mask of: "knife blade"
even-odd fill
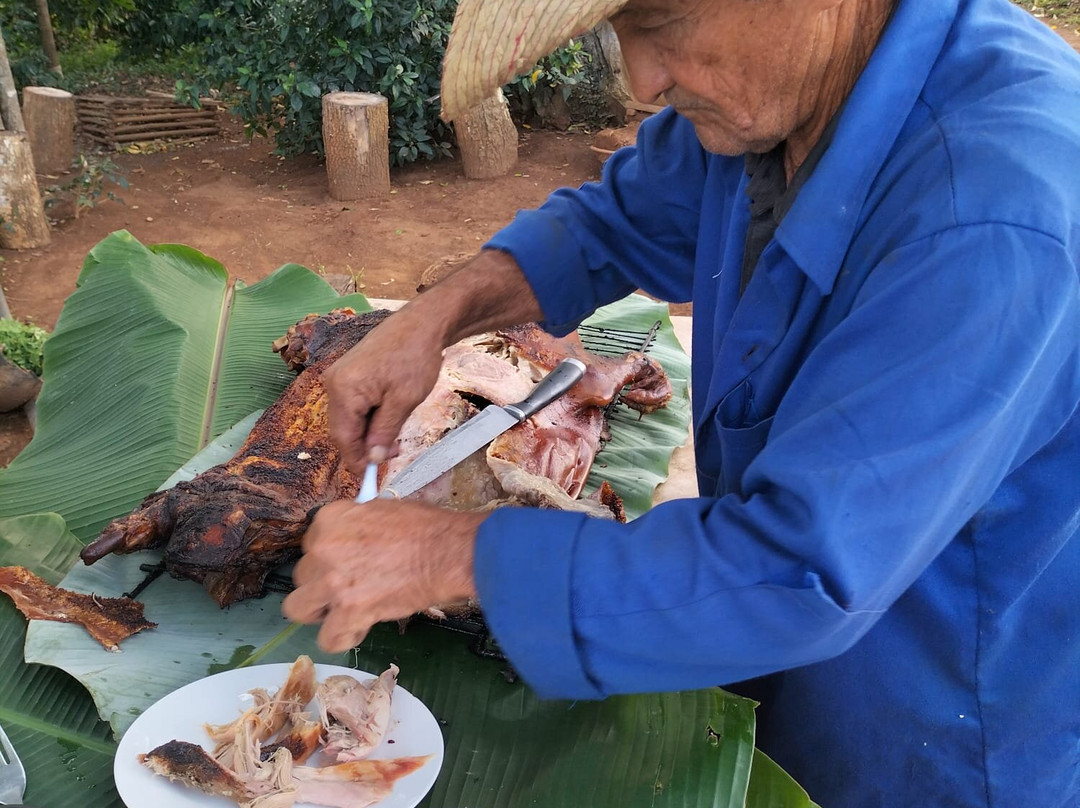
[[[523,401],[502,406],[490,405],[477,415],[452,430],[435,444],[426,450],[389,482],[377,496],[383,498],[403,498],[413,493],[434,480],[473,453],[486,445],[499,435],[534,414],[569,390],[584,375],[585,364],[576,359],[569,358],[564,360],[538,383]]]

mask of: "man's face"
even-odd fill
[[[832,46],[835,16],[826,11],[836,3],[807,0],[632,0],[610,20],[618,35],[634,93],[643,102],[661,96],[693,124],[701,143],[711,152],[730,155],[769,151],[809,119],[819,92],[821,77]]]

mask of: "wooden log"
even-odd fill
[[[169,132],[178,131],[178,132],[209,129],[217,132],[216,122],[178,123],[170,120],[146,124],[135,124],[115,125],[114,130],[117,135],[138,133]]]
[[[25,131],[15,83],[12,74],[2,32],[0,30],[0,129],[5,129],[17,132]]]
[[[47,245],[50,240],[49,228],[38,187],[30,145],[26,133],[3,131],[0,135],[0,248],[13,249],[31,249]]]
[[[0,413],[11,411],[28,403],[39,392],[41,385],[41,378],[10,361],[0,351]]]
[[[454,127],[465,176],[478,179],[497,177],[507,174],[517,163],[518,133],[511,119],[506,101],[500,89],[494,95],[455,118]]]
[[[23,91],[23,115],[36,169],[40,173],[48,174],[67,171],[71,167],[74,157],[75,109],[73,94],[62,90],[48,87],[25,87]]]
[[[176,129],[147,133],[117,133],[113,138],[114,142],[121,143],[161,139],[171,139],[175,137],[190,137],[200,135],[204,137],[208,137],[218,134],[218,130],[215,126],[198,129]]]
[[[212,113],[192,110],[190,111],[157,111],[134,113],[121,113],[113,116],[115,121],[119,124],[134,123],[161,122],[161,121],[178,122],[200,121],[215,122],[216,116]]]
[[[377,94],[348,92],[332,92],[323,96],[322,111],[322,129],[330,197],[344,201],[388,195],[390,190],[389,165],[389,127],[387,98]]]

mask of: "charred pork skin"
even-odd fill
[[[231,460],[148,498],[132,514],[113,521],[81,554],[88,565],[110,552],[123,553],[164,546],[166,567],[173,576],[199,581],[221,607],[262,593],[267,573],[298,555],[300,539],[318,508],[330,501],[355,496],[360,481],[347,471],[327,432],[327,395],[321,379],[326,369],[389,314],[384,311],[360,315],[346,309],[305,317],[272,346],[299,376],[257,422],[244,445]],[[604,407],[618,397],[644,414],[665,406],[673,390],[660,364],[636,351],[615,358],[589,354],[575,335],[556,339],[535,326],[523,326],[465,340],[446,349],[437,385],[403,425],[398,454],[380,467],[380,481],[385,482],[441,437],[491,403],[501,406],[524,398],[541,378],[567,356],[582,359],[588,368],[583,379],[563,397],[504,434],[411,497],[463,511],[512,504],[581,511],[603,518],[625,519],[618,496],[606,483],[594,498],[579,497],[606,430]]]
[[[0,591],[8,595],[26,618],[80,624],[108,651],[119,651],[119,642],[140,631],[155,628],[157,624],[146,620],[143,615],[144,604],[127,597],[113,598],[75,592],[52,585],[22,566],[0,567]]]
[[[327,432],[327,398],[322,373],[390,312],[381,311],[360,315],[344,308],[323,317],[308,316],[272,346],[291,367],[302,372],[256,422],[247,440],[232,459],[166,491],[151,494],[133,513],[110,523],[96,540],[83,549],[81,557],[89,565],[110,552],[125,553],[165,546],[165,566],[174,577],[200,581],[220,607],[262,593],[266,575],[274,568],[297,557],[301,538],[317,508],[335,499],[355,496],[359,482],[345,467]]]

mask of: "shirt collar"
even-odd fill
[[[843,108],[831,143],[776,232],[775,239],[825,294],[831,292],[871,188],[924,87],[955,20],[960,0],[901,0]]]

